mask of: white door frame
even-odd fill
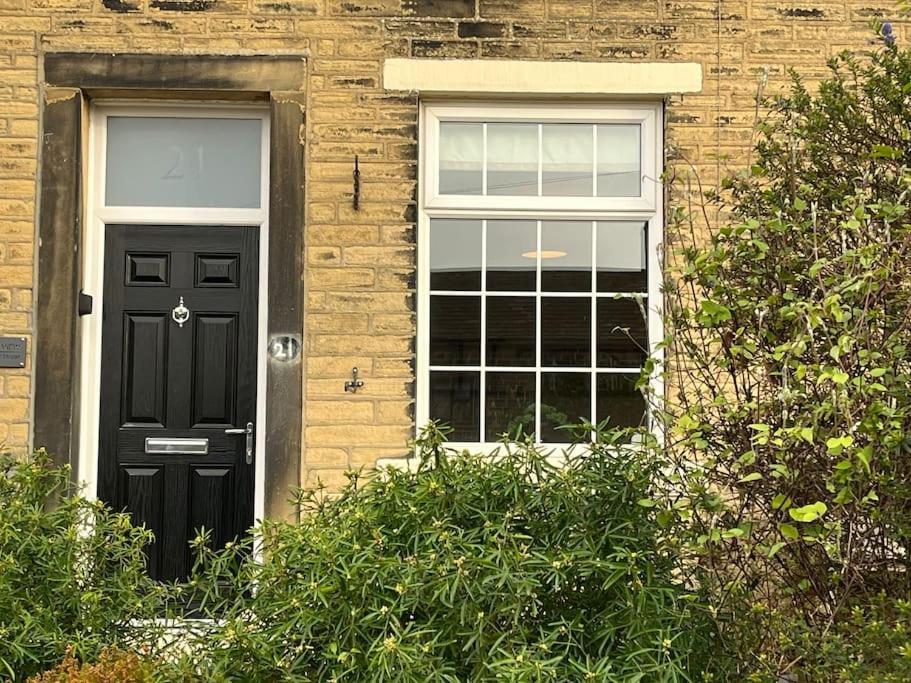
[[[269,231],[270,116],[268,105],[195,103],[161,103],[132,100],[128,101],[106,101],[92,104],[89,114],[85,226],[82,245],[83,265],[82,291],[94,298],[92,314],[79,318],[80,356],[79,463],[77,479],[84,484],[84,495],[93,499],[97,497],[97,477],[99,430],[99,407],[103,350],[101,345],[103,300],[105,226],[109,224],[240,225],[259,230],[259,277],[257,355],[256,446],[254,504],[254,519],[263,519],[265,510],[265,473],[266,377],[267,351]],[[121,116],[207,118],[256,118],[261,120],[261,184],[260,209],[233,209],[185,207],[109,207],[104,204],[107,118],[114,115]]]

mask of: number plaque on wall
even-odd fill
[[[0,337],[0,368],[21,368],[25,367],[26,355],[26,338],[22,337]]]

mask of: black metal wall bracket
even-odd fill
[[[78,294],[77,314],[80,316],[90,315],[93,311],[93,297],[80,290]]]
[[[353,188],[352,203],[354,211],[358,211],[360,207],[360,179],[359,160],[358,155],[355,154],[353,176]]]
[[[345,392],[356,393],[358,389],[363,387],[365,383],[362,380],[358,379],[358,367],[352,367],[352,379],[345,382],[344,389]]]

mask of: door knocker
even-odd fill
[[[184,304],[183,297],[180,297],[178,305],[172,309],[172,319],[182,328],[189,318],[190,312],[188,308]]]

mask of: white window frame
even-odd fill
[[[463,103],[422,102],[420,111],[418,220],[417,251],[417,354],[416,427],[419,432],[429,420],[430,384],[430,259],[429,224],[432,219],[447,218],[609,221],[640,221],[647,224],[646,254],[648,311],[647,330],[650,355],[662,365],[662,267],[660,253],[663,237],[663,185],[660,174],[664,164],[662,127],[664,106],[661,102],[635,103],[606,102],[602,105],[569,103],[565,105],[468,101]],[[477,195],[439,195],[438,152],[440,121],[463,121],[625,123],[638,123],[641,127],[641,163],[642,191],[640,197],[512,197]],[[540,400],[542,372],[591,372],[592,406],[595,406],[597,374],[640,372],[641,368],[598,368],[595,347],[597,340],[593,334],[591,368],[553,368],[540,366],[540,316],[536,317],[536,401]],[[497,442],[484,442],[485,380],[483,349],[486,324],[485,302],[488,292],[482,289],[481,331],[482,347],[480,378],[481,442],[450,442],[451,447],[489,451],[498,447]],[[657,368],[651,382],[654,396],[664,395],[660,372]],[[591,292],[593,309],[599,297],[612,294]],[[525,296],[541,297],[540,280],[536,292],[526,292]],[[569,445],[549,442],[544,447],[559,449]],[[540,438],[539,412],[536,408],[536,435]],[[462,371],[476,371],[475,365],[451,369]],[[570,296],[574,294],[548,293],[548,297]],[[510,369],[497,367],[497,372]],[[538,278],[541,271],[539,255]]]
[[[423,166],[422,183],[425,209],[467,209],[476,211],[486,208],[497,211],[514,210],[525,212],[560,211],[582,212],[643,211],[652,213],[657,210],[659,195],[658,169],[661,165],[659,160],[648,151],[657,147],[659,111],[654,104],[631,104],[616,106],[593,107],[589,105],[539,106],[496,103],[482,104],[424,104],[422,128],[424,135],[425,162]],[[438,158],[440,122],[456,121],[565,123],[633,124],[641,126],[640,165],[642,194],[638,197],[592,197],[457,195],[441,195],[439,189]],[[539,149],[538,160],[539,187],[541,182],[543,157]],[[593,169],[597,170],[597,139],[593,146]]]
[[[257,379],[256,425],[266,425],[266,372],[267,360],[270,128],[270,112],[266,104],[170,102],[135,100],[93,102],[89,112],[88,151],[85,228],[82,246],[83,264],[82,290],[93,297],[93,314],[80,318],[81,368],[80,385],[79,452],[86,455],[79,460],[78,480],[85,484],[84,493],[89,498],[97,498],[97,478],[99,423],[99,407],[103,350],[102,344],[105,226],[109,224],[196,225],[244,226],[259,231],[259,267],[256,371]],[[243,208],[107,206],[105,200],[107,120],[111,116],[127,117],[226,118],[257,119],[261,120],[260,208]],[[265,512],[265,429],[256,429],[256,445],[254,503],[254,519],[263,519]]]

